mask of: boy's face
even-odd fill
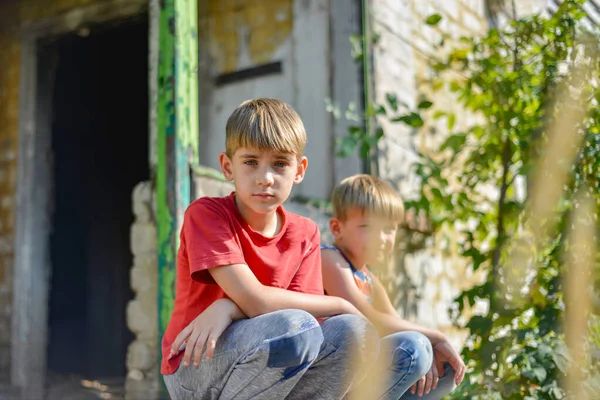
[[[336,218],[332,218],[330,225],[331,230],[337,242],[343,243],[346,251],[351,253],[354,259],[358,259],[367,264],[375,264],[383,262],[393,249],[397,230],[397,224],[395,221],[354,209],[348,213],[346,219],[342,221]]]
[[[257,214],[265,214],[275,211],[289,196],[294,184],[300,183],[303,179],[308,163],[306,157],[298,158],[296,154],[273,152],[261,152],[255,149],[242,147],[237,149],[231,158],[224,153],[220,154],[220,162],[223,173],[227,179],[234,182],[237,198],[247,210],[241,210],[242,212],[251,211]]]

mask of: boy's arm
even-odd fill
[[[183,365],[190,366],[193,357],[194,365],[198,366],[200,362],[203,351],[206,345],[206,360],[211,359],[214,353],[216,343],[221,334],[232,322],[246,317],[237,305],[231,300],[227,298],[221,298],[214,302],[199,315],[185,328],[179,333],[171,347],[169,358],[170,359],[184,350]]]
[[[401,317],[393,306],[383,285],[377,277],[373,276],[373,280],[375,287],[373,299],[373,306],[385,315],[398,321],[398,325],[403,327],[402,331],[417,331],[427,336],[434,345],[445,339],[444,335],[440,332],[436,330],[427,328],[423,326],[407,321]]]
[[[443,376],[444,367],[443,363],[447,362],[451,365],[455,372],[455,381],[456,385],[460,385],[464,377],[466,369],[464,362],[460,356],[448,341],[444,334],[436,330],[429,329],[420,325],[409,322],[401,318],[392,304],[382,283],[375,277],[373,277],[375,288],[374,305],[392,318],[399,320],[402,325],[405,326],[405,330],[416,331],[421,333],[428,337],[432,343],[434,354],[434,362],[437,364],[436,369],[439,376]],[[424,389],[422,384],[420,390]]]
[[[321,289],[317,294],[299,293],[289,290],[262,285],[247,265],[241,248],[226,214],[208,200],[200,199],[189,207],[184,217],[183,236],[185,243],[184,250],[189,261],[192,279],[206,283],[216,283],[241,310],[246,316],[252,317],[274,311],[293,308],[305,310],[317,317],[323,317],[346,313],[359,313],[352,305],[343,299],[325,297]],[[307,261],[305,256],[299,271]]]
[[[263,285],[258,280],[247,265],[241,264],[230,265],[211,268],[209,272],[216,282],[223,290],[239,307],[244,314],[251,318],[262,314],[285,309],[300,309],[308,312],[318,318],[348,313],[361,315],[352,304],[345,300],[337,297],[303,293]]]
[[[337,252],[331,251],[324,251],[322,254],[322,268],[324,287],[328,294],[340,297],[347,300],[351,303],[372,322],[382,337],[394,333],[402,331],[415,330],[424,334],[434,343],[438,342],[442,338],[441,333],[409,322],[404,320],[395,312],[383,287],[379,281],[374,281],[375,285],[374,292],[374,304],[389,303],[389,306],[385,307],[383,312],[374,307],[364,296],[362,292],[357,287],[353,277],[352,272],[345,261]]]

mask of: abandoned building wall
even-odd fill
[[[340,122],[334,121],[326,109],[326,98],[334,96],[344,104],[350,101],[360,104],[361,98],[359,68],[351,59],[349,35],[360,30],[359,0],[277,0],[224,2],[217,0],[199,0],[199,8],[200,140],[200,163],[218,169],[218,154],[224,150],[225,126],[228,115],[244,100],[259,97],[273,97],[282,99],[292,105],[303,119],[308,135],[306,153],[311,166],[303,183],[294,189],[293,196],[327,199],[335,182],[346,176],[360,171],[360,164],[355,157],[338,164],[332,155],[334,133],[345,129]]]
[[[16,33],[7,29],[11,25],[7,24],[16,14],[15,10],[8,10],[9,2],[0,10],[0,66],[0,123],[0,379],[7,377],[9,372],[10,358],[12,289],[12,283],[14,251],[13,247],[15,230],[15,196],[17,173],[18,127],[19,91],[20,55],[20,48]]]
[[[91,7],[102,4],[108,4],[111,0],[22,0],[0,2],[0,57],[0,110],[0,381],[8,378],[10,367],[11,322],[13,299],[14,253],[16,206],[16,184],[18,177],[17,165],[19,132],[19,124],[21,53],[22,28],[52,18],[70,15],[74,17],[71,22],[76,23],[80,13],[71,13],[81,7]]]
[[[135,294],[135,298],[128,303],[126,314],[128,328],[137,336],[129,346],[127,356],[126,399],[153,399],[157,397],[159,386],[159,377],[157,362],[159,358],[158,315],[158,301],[157,232],[155,223],[154,190],[151,182],[142,182],[134,188],[132,195],[132,207],[135,218],[130,235],[130,244],[133,257],[133,265],[131,269],[131,286]]]
[[[400,106],[400,112],[414,109],[424,96],[432,100],[437,108],[458,113],[457,126],[470,124],[474,117],[466,115],[449,92],[431,92],[428,86],[429,63],[441,54],[434,46],[440,43],[443,31],[451,36],[449,43],[463,35],[479,35],[484,33],[488,27],[484,0],[374,0],[371,24],[374,34],[379,37],[372,49],[373,63],[373,98],[377,102],[386,104],[386,94],[393,93],[406,107]],[[479,280],[479,276],[470,276],[465,264],[454,251],[444,255],[432,250],[434,237],[420,237],[422,249],[414,248],[408,254],[404,252],[407,247],[411,247],[409,236],[405,237],[404,249],[399,249],[402,259],[398,260],[396,267],[388,276],[390,285],[400,287],[397,305],[406,317],[432,327],[436,327],[451,337],[457,347],[462,345],[463,334],[450,321],[448,311],[454,297],[463,289],[471,286]],[[416,160],[415,148],[427,148],[443,139],[447,131],[444,120],[435,126],[427,125],[416,135],[412,129],[402,124],[392,123],[381,117],[379,121],[386,133],[379,146],[378,168],[381,176],[395,183],[404,198],[412,197],[420,185],[409,166]],[[427,17],[435,13],[440,14],[443,18],[438,26],[432,27],[425,24]]]

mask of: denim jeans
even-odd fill
[[[172,400],[190,400],[219,399],[226,400],[259,399],[270,400],[341,399],[365,374],[358,373],[350,374],[353,365],[364,365],[369,367],[378,351],[379,340],[376,332],[366,319],[353,315],[342,315],[329,318],[320,324],[309,314],[300,310],[283,310],[235,322],[227,328],[217,342],[213,358],[207,361],[203,359],[199,367],[181,365],[174,374],[163,376]]]
[[[409,399],[438,400],[452,391],[455,387],[453,370],[449,364],[445,364],[444,375],[440,378],[436,389],[420,397],[416,394],[410,394],[410,387],[428,372],[432,364],[432,348],[429,339],[421,333],[407,331],[393,334],[381,339],[380,356],[386,355],[385,359],[388,364],[387,369],[388,374],[387,385],[383,387],[377,398],[388,400]],[[365,380],[366,384],[373,377],[369,376]]]
[[[381,346],[383,351],[392,352],[387,383],[370,392],[373,399],[409,399],[410,393],[404,394],[414,382],[427,372],[431,364],[431,347],[426,337],[414,332],[405,332],[388,336],[380,340],[374,328],[363,318],[353,315],[342,315],[329,318],[320,323],[308,313],[300,310],[283,310],[235,322],[227,328],[217,342],[213,358],[209,360],[203,359],[199,367],[181,365],[174,374],[163,376],[172,400],[205,400],[213,399],[230,400],[255,399],[274,400],[285,399],[296,400],[343,399],[360,384],[370,380],[369,373]],[[420,399],[438,399],[451,390],[451,386],[446,385],[440,380],[436,398],[433,391]]]

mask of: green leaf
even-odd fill
[[[456,118],[455,114],[452,113],[448,115],[447,123],[447,127],[450,132],[453,128],[454,128],[456,120]]]
[[[433,119],[437,120],[447,115],[448,114],[444,111],[440,110],[436,111],[435,112],[433,115]]]
[[[338,149],[337,156],[344,158],[350,155],[354,152],[359,140],[355,138],[350,136],[346,136],[338,139],[337,144]]]
[[[464,147],[467,138],[465,134],[454,134],[450,136],[445,141],[440,148],[440,151],[443,151],[449,148],[453,150],[455,153],[460,151]]]
[[[351,45],[351,55],[356,62],[361,61],[363,58],[363,39],[361,35],[359,34],[352,34],[349,38]]]
[[[395,112],[398,110],[398,102],[397,97],[395,94],[391,93],[386,93],[386,98],[387,102],[391,109]]]
[[[493,323],[492,319],[485,317],[476,315],[471,318],[472,319],[468,322],[466,327],[470,329],[472,333],[476,333],[479,335],[487,335],[491,330]]]
[[[361,137],[366,135],[366,134],[362,128],[363,127],[357,126],[350,126],[348,129],[349,134],[351,138],[352,138],[356,141]]]
[[[541,367],[536,367],[533,369],[533,373],[539,382],[544,382],[547,376],[547,373],[545,369]]]
[[[411,127],[416,128],[420,127],[424,125],[424,122],[420,115],[416,113],[412,112],[412,113],[398,117],[393,118],[391,121],[394,122],[402,122]]]
[[[434,26],[438,24],[442,19],[442,16],[438,14],[431,14],[425,21],[425,22],[427,25]]]
[[[418,108],[421,109],[426,109],[430,108],[433,104],[431,101],[425,100],[418,104]]]

